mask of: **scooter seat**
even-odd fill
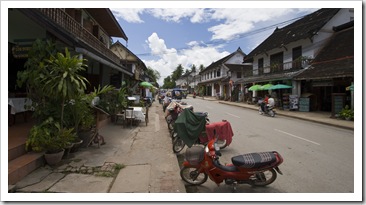
[[[249,168],[256,168],[271,164],[275,162],[276,162],[276,157],[273,152],[260,152],[258,153],[252,153],[241,155],[236,156],[231,159],[233,164],[236,166],[240,167]]]

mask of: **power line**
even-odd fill
[[[238,36],[239,37],[226,41],[228,40],[214,40],[201,43],[201,45],[212,45],[214,46],[226,43],[229,43],[241,40],[242,39],[251,36],[255,34],[261,33],[274,28],[278,28],[276,27],[287,25],[297,20],[301,19],[310,14],[308,14],[288,20],[278,23],[264,27],[248,32],[242,34]],[[177,48],[176,47],[174,52],[163,52],[159,54],[179,53],[182,49],[183,50],[191,48],[187,46],[185,47]],[[135,54],[135,55],[140,56],[155,56],[150,52],[148,53]]]

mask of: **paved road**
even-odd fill
[[[242,185],[238,186],[237,192],[250,193],[352,193],[354,185],[354,164],[353,160],[354,150],[354,132],[351,130],[337,128],[325,125],[282,116],[278,116],[274,118],[259,115],[257,111],[220,104],[214,101],[204,101],[200,99],[187,98],[186,102],[193,105],[195,111],[208,111],[211,122],[219,121],[225,119],[231,123],[234,133],[233,143],[222,151],[223,156],[220,161],[225,163],[230,163],[231,157],[236,155],[253,152],[276,150],[282,154],[285,161],[280,167],[284,175],[279,175],[276,181],[268,187],[262,188],[254,188],[248,185]],[[228,193],[232,192],[231,187],[223,184],[218,188],[212,181],[208,181],[204,185],[196,187],[190,187],[187,192],[216,193]]]

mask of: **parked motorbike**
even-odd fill
[[[208,113],[195,113],[187,111],[178,117],[175,123],[174,129],[173,131],[174,133],[172,137],[173,139],[173,152],[178,153],[183,150],[186,145],[190,147],[195,144],[206,145],[209,141],[213,135],[213,130],[218,130],[221,134],[221,135],[217,142],[218,146],[222,149],[226,147],[231,144],[232,140],[233,132],[230,123],[225,120],[221,122],[217,122],[211,123],[208,118]],[[196,118],[191,115],[193,115],[198,116]]]
[[[237,184],[249,184],[253,186],[265,186],[274,182],[277,177],[277,173],[282,174],[278,166],[283,162],[283,158],[279,153],[275,151],[251,153],[235,156],[231,158],[232,164],[222,165],[219,160],[219,156],[221,156],[220,147],[216,144],[219,137],[214,131],[215,136],[205,147],[199,146],[193,146],[185,151],[185,160],[181,169],[180,175],[185,182],[194,185],[201,185],[207,181],[208,177],[219,186],[223,182],[228,185],[232,185],[235,191]]]
[[[185,146],[186,145],[183,139],[180,137],[179,136],[176,130],[172,130],[171,133],[173,148],[173,152],[175,153],[179,153]],[[206,112],[194,112],[196,116],[197,115],[204,116],[206,120],[206,123],[210,123],[210,121],[208,117],[208,113]],[[199,137],[198,135],[197,141],[194,143],[198,144],[202,143],[203,144],[205,142],[200,142],[200,137],[203,138],[207,135],[206,134],[203,130],[202,134],[201,132]],[[205,141],[204,139],[203,141]],[[226,143],[225,144],[226,146]]]
[[[188,105],[185,103],[184,102],[172,101],[166,109],[168,110],[167,114],[165,118],[168,126],[169,131],[172,131],[174,128],[174,123],[175,121],[178,117],[181,112],[185,109],[191,109],[189,110],[193,111],[193,106],[189,105]]]
[[[266,110],[264,111],[262,110],[262,106],[259,106],[259,111],[258,109],[259,114],[264,115],[262,114],[267,115],[273,117],[275,117],[276,113],[276,111],[274,107],[272,106],[263,105],[266,106]]]

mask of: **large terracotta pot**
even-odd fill
[[[44,154],[46,162],[50,165],[54,165],[60,162],[61,161],[65,151],[65,149],[62,149],[60,152],[56,153],[47,153],[47,152]]]

